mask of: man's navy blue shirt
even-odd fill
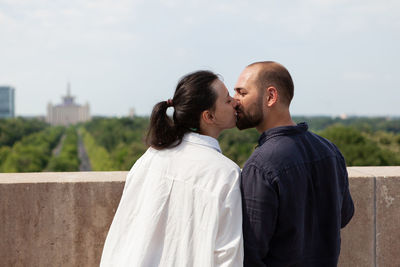
[[[354,205],[349,191],[348,178],[345,161],[337,147],[329,141],[309,131],[306,123],[301,123],[295,126],[285,126],[273,128],[266,131],[259,137],[259,145],[245,164],[242,173],[241,187],[243,200],[244,266],[250,267],[265,266],[337,266],[338,258],[340,251],[340,229],[348,223],[354,214]]]

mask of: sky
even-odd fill
[[[0,0],[0,85],[12,85],[16,90],[16,116],[45,115],[47,103],[58,104],[66,93],[67,83],[71,83],[71,92],[79,104],[90,103],[91,115],[116,116],[126,116],[133,107],[137,115],[149,115],[155,103],[172,97],[179,78],[190,72],[201,69],[209,69],[221,75],[232,96],[234,86],[240,73],[246,65],[256,61],[272,60],[283,64],[291,73],[295,86],[295,94],[290,110],[293,115],[320,115],[337,116],[343,114],[358,116],[400,116],[400,48],[400,0],[294,0],[290,1],[256,0],[241,1],[237,0],[18,0]]]

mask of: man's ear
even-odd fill
[[[202,112],[201,117],[203,121],[207,124],[212,124],[214,121],[215,116],[214,115],[211,111],[207,110],[206,110]]]
[[[279,97],[277,89],[273,86],[271,86],[267,88],[265,92],[266,103],[268,107],[270,107],[277,103]]]

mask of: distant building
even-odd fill
[[[65,126],[81,122],[85,122],[91,120],[89,108],[89,104],[87,102],[84,106],[76,104],[74,101],[74,97],[70,95],[70,85],[68,82],[67,89],[67,95],[62,98],[64,103],[54,106],[50,103],[48,104],[46,121],[52,125],[63,125]]]
[[[6,118],[15,117],[15,90],[13,87],[7,86],[0,86],[0,118]]]
[[[129,110],[129,114],[128,117],[130,118],[134,118],[135,114],[135,109],[134,108],[130,108]]]

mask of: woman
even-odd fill
[[[241,266],[243,261],[241,201],[239,185],[240,170],[238,166],[222,154],[217,139],[222,130],[234,127],[236,122],[235,103],[224,84],[211,71],[199,71],[187,75],[181,79],[176,88],[173,99],[156,104],[152,112],[147,140],[150,147],[134,165],[128,175],[121,200],[108,234],[103,251],[101,266],[133,266],[137,267],[170,266],[178,267]],[[172,121],[166,114],[168,107],[174,108]]]

